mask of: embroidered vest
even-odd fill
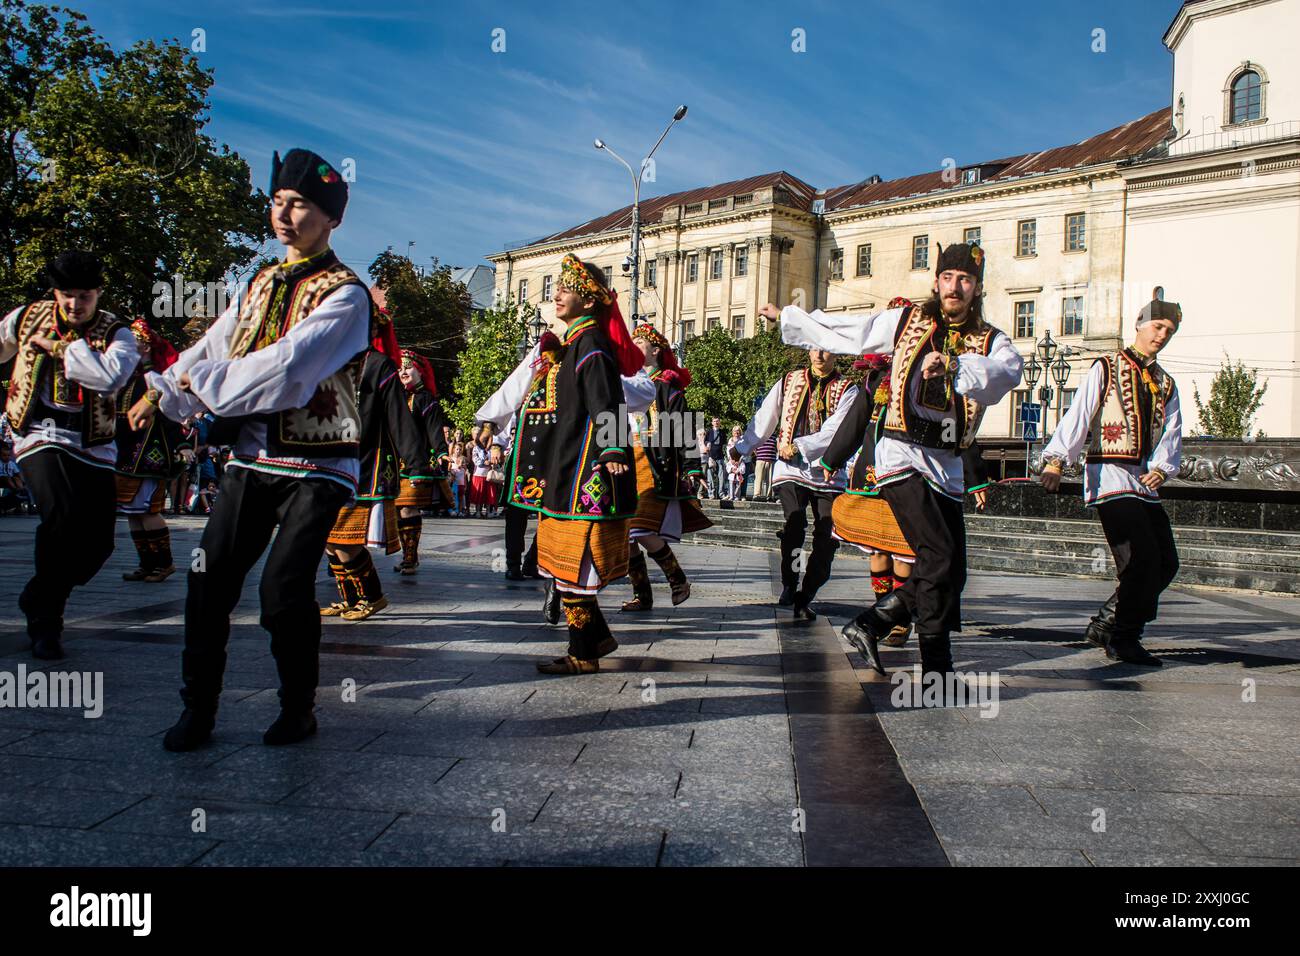
[[[795,430],[805,403],[808,407],[806,419],[807,430],[804,434],[812,434],[820,430],[826,419],[833,415],[841,398],[851,382],[834,371],[828,376],[823,386],[826,390],[824,419],[813,398],[812,374],[806,367],[787,373],[783,381],[781,412],[778,430],[778,445],[791,442],[796,437]]]
[[[1154,393],[1144,380],[1143,368],[1126,349],[1096,360],[1103,365],[1104,375],[1101,406],[1090,427],[1091,438],[1086,459],[1091,463],[1102,462],[1145,465],[1163,434],[1167,403],[1173,392],[1174,384],[1172,377],[1154,362],[1147,369],[1155,389]]]
[[[919,404],[938,412],[955,411],[955,418],[928,419],[915,414],[908,396],[913,375],[919,375],[923,359],[930,353],[944,350],[944,342],[939,339],[945,330],[936,319],[923,314],[922,308],[914,306],[908,310],[898,327],[890,372],[890,395],[883,429],[892,437],[926,447],[953,451],[969,447],[976,435],[985,410],[980,403],[954,392],[951,376],[921,381],[918,395]],[[955,353],[970,352],[987,356],[998,331],[982,321],[980,326],[958,337]],[[955,422],[955,431],[948,422]]]
[[[98,393],[80,386],[66,378],[64,362],[31,345],[32,337],[39,335],[57,339],[56,304],[53,300],[42,300],[29,305],[17,319],[16,336],[18,348],[7,397],[6,412],[11,427],[15,433],[23,434],[38,415],[39,397],[44,378],[49,376],[52,400],[60,405],[82,405],[82,447],[91,447],[108,443],[114,439],[116,428],[115,395]],[[88,325],[75,330],[75,335],[86,340],[92,349],[104,353],[118,330],[127,326],[111,313],[99,311]]]
[[[329,251],[308,271],[287,273],[279,266],[266,267],[253,278],[240,309],[239,321],[227,351],[229,358],[236,359],[275,343],[334,293],[348,285],[364,285],[354,272]],[[306,406],[266,415],[269,453],[307,458],[359,456],[361,428],[357,394],[363,351],[319,384]]]

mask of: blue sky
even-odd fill
[[[599,136],[635,165],[681,102],[690,108],[656,155],[656,181],[642,188],[653,195],[784,169],[819,187],[840,186],[878,173],[886,179],[939,168],[946,156],[961,164],[1071,143],[1169,104],[1172,61],[1160,38],[1179,7],[1178,0],[1094,0],[1086,4],[1021,0],[959,4],[923,0],[855,2],[581,4],[357,2],[304,3],[65,0],[117,47],[145,37],[190,39],[195,27],[207,31],[202,63],[215,70],[210,134],[244,155],[264,189],[272,150],[306,145],[335,162],[354,158],[357,178],[335,248],[359,269],[387,246],[454,265],[470,265],[509,244],[575,225],[630,202],[628,172],[590,144]],[[791,50],[794,29],[805,30],[806,53]],[[1091,51],[1096,28],[1105,30],[1105,53]],[[504,30],[505,52],[492,52],[495,29]]]

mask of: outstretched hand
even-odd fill
[[[781,311],[774,303],[767,303],[760,308],[759,315],[768,321],[775,321],[779,319]]]

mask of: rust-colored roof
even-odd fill
[[[1167,107],[1074,144],[997,160],[966,164],[959,168],[982,167],[981,183],[998,182],[1059,171],[1086,167],[1142,154],[1160,142],[1170,133],[1171,109]],[[944,170],[939,170],[877,183],[857,183],[826,190],[822,195],[828,212],[962,188],[976,188],[944,180]]]
[[[661,221],[663,212],[668,207],[691,204],[776,186],[782,187],[788,191],[795,207],[807,211],[810,207],[815,191],[814,187],[785,171],[778,171],[749,178],[642,200],[640,204],[640,214],[643,225]],[[627,206],[566,230],[536,240],[527,244],[532,245],[630,228],[632,206]]]

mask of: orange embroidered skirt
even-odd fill
[[[341,547],[372,546],[382,546],[387,554],[395,553],[400,547],[397,525],[397,510],[395,502],[390,499],[377,502],[361,502],[341,508],[333,528],[327,539],[328,544]]]
[[[155,477],[139,477],[120,474],[115,474],[117,513],[129,515],[160,514],[163,510],[167,492],[167,483]]]
[[[703,512],[698,500],[694,497],[685,499],[666,499],[660,496],[655,489],[655,480],[649,459],[640,444],[633,445],[638,489],[638,501],[636,514],[630,519],[630,537],[634,539],[648,535],[657,535],[672,543],[679,542],[683,534],[699,531],[711,527],[713,523]]]
[[[887,554],[907,562],[915,561],[915,554],[907,542],[888,503],[882,497],[847,493],[836,496],[832,508],[832,516],[835,536],[869,552]]]
[[[538,570],[555,579],[557,588],[570,593],[593,594],[627,574],[629,549],[628,532],[628,519],[602,520],[563,519],[540,515],[536,539],[538,548]]]
[[[426,509],[432,507],[435,482],[429,481],[411,482],[407,477],[401,477],[398,497],[394,500],[398,508],[407,507]]]

